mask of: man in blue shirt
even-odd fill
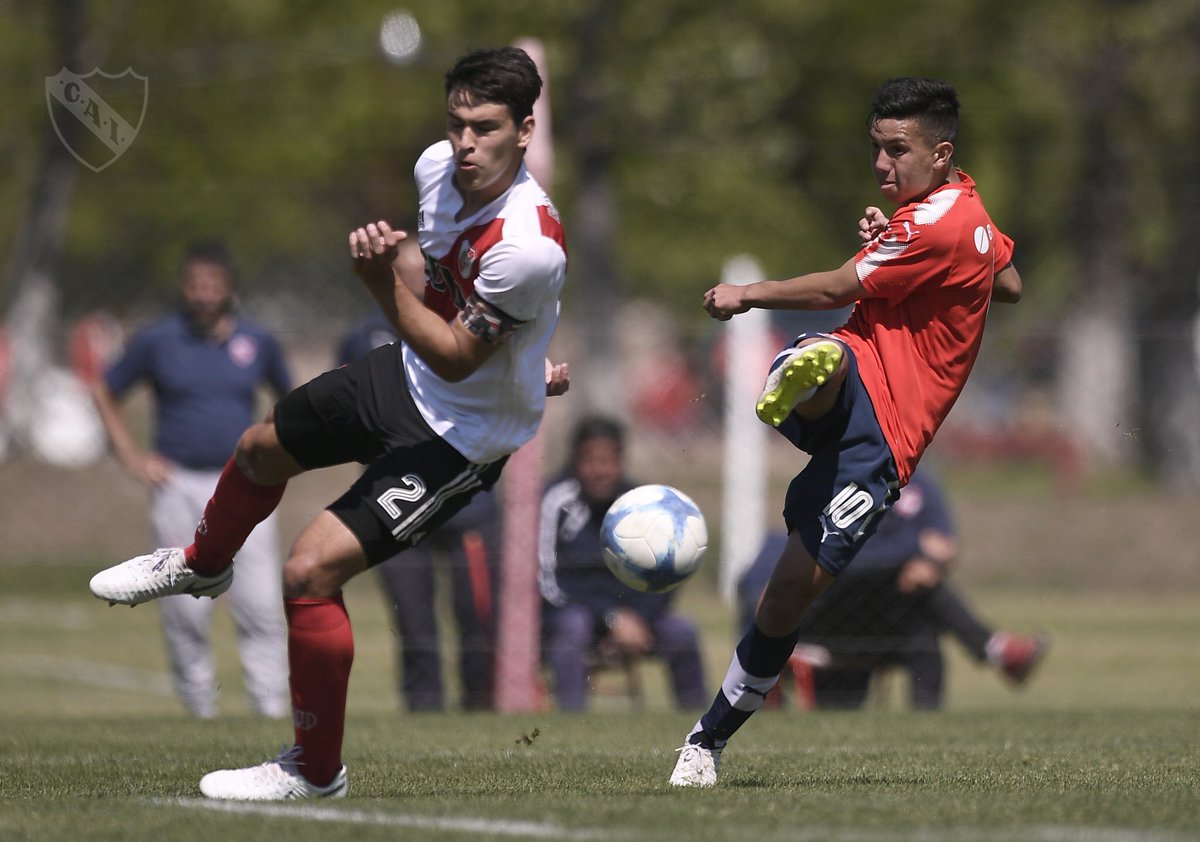
[[[265,383],[279,396],[291,389],[291,380],[279,343],[263,328],[235,314],[231,259],[220,242],[199,242],[189,248],[181,264],[181,309],[139,330],[92,392],[115,454],[124,467],[153,490],[151,516],[157,546],[175,546],[189,541],[222,469],[241,433],[258,417],[258,389]],[[276,524],[274,517],[257,527],[238,555],[239,576],[228,592],[248,696],[256,713],[278,718],[289,715],[285,629]],[[199,718],[215,718],[218,709],[214,659],[210,642],[213,602],[181,595],[160,600],[161,618],[175,686],[188,711]],[[118,405],[137,382],[148,383],[154,394],[154,448],[143,449],[132,433]]]

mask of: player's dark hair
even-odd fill
[[[571,447],[572,461],[576,458],[583,444],[589,441],[597,439],[609,440],[615,443],[619,449],[623,449],[625,431],[623,425],[614,419],[599,415],[589,415],[580,420],[574,430]]]
[[[445,91],[448,97],[456,90],[464,90],[474,101],[501,104],[508,107],[517,124],[532,114],[534,104],[541,93],[542,81],[533,61],[525,51],[517,47],[507,46],[499,48],[474,51],[464,56],[445,75]]]
[[[957,134],[958,124],[959,101],[954,87],[945,81],[920,77],[900,77],[887,80],[877,88],[872,99],[868,126],[873,127],[880,118],[901,119],[910,118],[918,120],[923,132],[936,143],[945,141],[954,142]]]
[[[180,261],[180,268],[194,262],[216,265],[223,268],[232,282],[235,274],[231,253],[223,240],[212,238],[193,241],[186,248]]]

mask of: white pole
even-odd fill
[[[724,427],[723,502],[719,585],[722,598],[728,603],[735,599],[738,580],[755,558],[766,536],[765,512],[768,482],[766,452],[768,429],[756,416],[755,408],[766,372],[764,364],[770,357],[770,321],[767,311],[753,309],[726,322],[726,354],[724,378]],[[722,270],[722,283],[742,285],[763,280],[763,269],[753,257],[740,255],[728,260]]]

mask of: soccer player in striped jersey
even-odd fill
[[[847,565],[898,494],[964,386],[978,352],[990,302],[1019,300],[1021,279],[1012,262],[1013,242],[994,227],[971,178],[953,164],[959,105],[954,87],[939,80],[908,77],[888,80],[875,91],[868,122],[872,168],[883,197],[897,207],[889,219],[877,208],[868,208],[859,224],[863,245],[853,257],[834,270],[742,286],[719,284],[706,292],[702,303],[712,317],[723,320],[753,308],[824,310],[855,304],[847,323],[829,334],[801,335],[775,358],[756,409],[759,416],[812,458],[789,486],[784,507],[787,541],[713,703],[686,738],[670,781],[677,786],[714,786],[722,752],[729,738],[762,704],[794,649],[802,616],[814,600]]]
[[[243,801],[345,796],[348,782],[341,754],[353,639],[341,591],[347,580],[419,541],[463,507],[474,493],[494,485],[508,456],[535,434],[547,396],[567,391],[569,372],[544,357],[558,318],[567,260],[564,233],[555,208],[524,165],[524,154],[535,130],[532,110],[543,83],[531,58],[517,47],[470,52],[445,75],[447,139],[428,148],[415,167],[419,204],[417,240],[424,258],[424,280],[407,277],[406,234],[381,221],[351,231],[348,244],[354,270],[403,340],[377,349],[358,362],[319,376],[278,401],[270,418],[243,433],[188,547],[158,550],[98,573],[90,583],[94,595],[111,603],[136,604],[168,594],[217,595],[230,585],[233,555],[255,524],[277,507],[289,479],[311,469],[353,462],[367,465],[361,477],[302,531],[283,568],[295,745],[268,763],[204,775],[199,788],[208,797]]]

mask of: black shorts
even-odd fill
[[[274,408],[274,426],[282,446],[306,470],[353,462],[367,464],[365,471],[347,492],[327,507],[354,533],[364,548],[369,564],[376,564],[413,545],[464,507],[476,492],[493,487],[508,457],[486,464],[471,463],[430,428],[412,400],[398,345],[384,345],[357,362],[318,376],[281,399]]]

